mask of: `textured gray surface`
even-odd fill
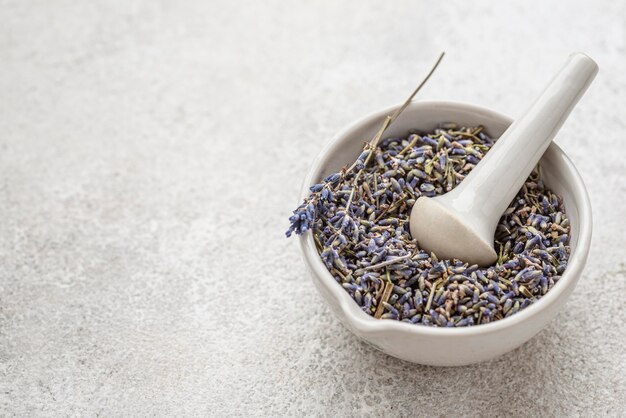
[[[0,415],[301,415],[597,415],[619,415],[626,403],[626,269],[624,246],[626,45],[624,2],[493,1],[489,2],[290,2],[60,1],[0,1]],[[585,51],[599,61],[601,74],[557,138],[588,184],[594,210],[594,240],[588,266],[567,308],[545,331],[516,351],[490,362],[463,368],[444,369],[416,366],[388,357],[359,342],[334,319],[305,274],[295,243],[282,235],[308,165],[325,142],[341,127],[368,112],[402,101],[442,48],[448,52],[447,60],[420,97],[472,101],[516,116],[573,49]]]

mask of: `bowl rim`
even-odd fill
[[[561,296],[570,286],[575,285],[584,267],[590,246],[592,230],[592,220],[590,200],[582,178],[572,162],[559,146],[553,142],[547,152],[552,148],[561,160],[573,191],[572,196],[579,213],[579,232],[575,249],[570,255],[567,268],[555,286],[539,300],[512,316],[486,324],[464,327],[441,327],[421,326],[395,320],[384,320],[376,319],[362,311],[355,302],[335,280],[320,258],[314,243],[312,231],[308,231],[298,238],[304,261],[318,278],[320,282],[334,297],[350,326],[363,333],[376,333],[393,331],[413,334],[417,336],[434,336],[443,337],[476,336],[496,332],[515,326],[540,314]],[[382,121],[386,116],[391,114],[401,105],[395,105],[369,114],[341,129],[323,148],[313,162],[304,180],[300,196],[303,200],[309,193],[309,187],[319,175],[330,154],[342,143],[345,138],[364,125],[378,120]],[[512,124],[513,119],[506,115],[478,105],[457,101],[431,101],[414,101],[408,107],[414,109],[433,107],[448,108],[453,111],[468,111],[481,113],[486,117],[497,118]]]

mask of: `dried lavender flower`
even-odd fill
[[[456,260],[440,260],[420,249],[416,241],[410,237],[408,221],[412,206],[418,197],[443,194],[455,188],[496,142],[479,127],[460,127],[453,123],[443,124],[432,132],[411,131],[407,136],[379,141],[390,117],[377,138],[368,145],[352,166],[325,178],[323,182],[311,187],[311,194],[292,214],[287,235],[303,233],[311,229],[321,258],[335,279],[367,314],[380,318],[438,327],[465,327],[492,322],[513,315],[541,298],[556,284],[566,267],[569,256],[569,221],[566,216],[562,198],[545,187],[538,169],[534,170],[502,216],[496,230],[495,245],[500,257],[495,265],[482,268]]]

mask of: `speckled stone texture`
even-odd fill
[[[0,416],[207,416],[572,416],[619,416],[626,408],[626,281],[624,203],[626,188],[625,120],[626,68],[625,2],[506,1],[388,2],[361,1],[266,2],[214,1],[1,1],[0,13]],[[282,236],[311,160],[338,129],[367,113],[403,100],[443,48],[449,55],[419,98],[469,101],[517,116],[573,50],[585,51],[599,62],[601,73],[556,140],[577,165],[588,186],[594,209],[594,243],[585,273],[564,312],[534,339],[515,351],[493,361],[469,367],[441,369],[410,364],[388,357],[360,342],[338,323],[316,292],[306,273],[295,241]]]

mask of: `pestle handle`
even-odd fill
[[[439,198],[459,212],[464,213],[478,223],[485,234],[492,233],[500,217],[522,186],[577,102],[587,89],[598,71],[598,67],[594,60],[582,53],[573,53],[568,59],[563,67],[528,110],[509,127],[483,159],[468,175],[455,190]]]
[[[486,155],[457,187],[448,193],[431,198],[422,196],[415,201],[410,217],[410,226],[412,237],[417,240],[420,248],[434,253],[441,258],[457,258],[471,264],[486,266],[496,262],[497,256],[493,242],[496,227],[499,219],[538,162],[575,105],[591,83],[598,70],[596,63],[590,58],[580,52],[570,56],[565,65],[526,112],[508,128]]]

